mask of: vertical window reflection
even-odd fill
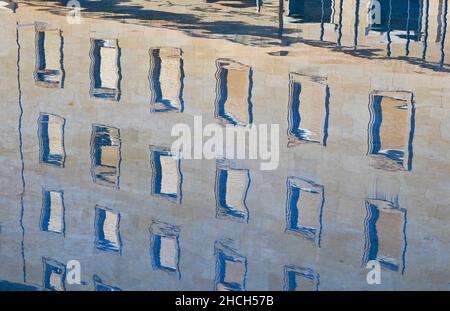
[[[63,38],[60,30],[55,30],[45,29],[45,27],[36,27],[36,32],[35,36],[36,44],[36,63],[34,75],[36,84],[40,86],[53,88],[58,87],[63,87],[64,78],[63,59]]]
[[[66,269],[64,264],[52,259],[44,258],[42,259],[43,269],[43,288],[54,291],[65,291]]]
[[[289,139],[288,146],[291,147],[303,142],[307,142],[318,143],[326,146],[328,137],[329,104],[330,100],[330,91],[325,79],[318,77],[310,77],[295,73],[290,73],[289,77],[290,83],[289,90],[288,123],[288,137]]]
[[[234,241],[227,239],[215,241],[214,250],[216,261],[216,265],[215,290],[222,291],[242,291],[246,290],[245,283],[246,283],[247,265],[247,259],[238,253],[233,246]]]
[[[315,273],[313,269],[296,266],[284,266],[284,291],[318,291],[319,289],[320,279],[319,274]]]
[[[43,203],[41,215],[41,230],[43,231],[52,232],[60,234],[64,234],[65,228],[64,216],[65,212],[63,191],[43,190]]]
[[[380,199],[369,199],[365,202],[367,214],[364,224],[365,232],[365,246],[363,258],[363,264],[366,265],[368,261],[377,260],[383,268],[393,271],[404,273],[405,267],[406,243],[406,209],[400,208],[397,203]]]
[[[65,119],[59,116],[52,114],[41,113],[38,120],[40,148],[40,162],[54,165],[60,167],[64,167],[65,159],[64,137],[64,133]]]
[[[121,72],[120,61],[120,49],[118,45],[118,40],[112,39],[91,39],[91,49],[90,53],[91,61],[91,88],[90,93],[92,97],[112,100],[119,101],[120,97]]]
[[[150,68],[149,77],[150,87],[152,95],[150,104],[151,108],[151,112],[183,112],[184,107],[183,96],[183,82],[184,76],[182,54],[181,49],[175,48],[155,48],[150,50]]]
[[[179,227],[157,221],[153,221],[150,231],[151,239],[150,251],[152,260],[152,264],[154,268],[175,274],[180,278],[179,264],[180,252],[179,239],[180,231]]]
[[[120,167],[121,157],[121,147],[120,130],[116,128],[103,125],[93,125],[91,143],[91,160],[92,164],[91,171],[94,182],[101,185],[110,186],[119,188]]]
[[[322,214],[324,202],[324,187],[313,182],[304,179],[293,177],[289,177],[287,181],[286,221],[286,231],[296,233],[301,235],[307,239],[313,241],[320,247],[322,226]]]
[[[152,177],[152,195],[159,196],[167,199],[170,201],[177,203],[181,203],[182,197],[182,182],[181,163],[177,154],[172,153],[169,149],[161,147],[150,146],[151,155]]]
[[[96,235],[95,240],[95,244],[97,249],[105,251],[117,252],[120,253],[122,245],[119,228],[120,222],[120,214],[116,212],[104,207],[96,206],[95,211],[95,231]]]
[[[217,82],[216,91],[215,114],[217,118],[226,124],[238,125],[245,126],[253,122],[251,95],[252,89],[252,68],[232,60],[226,59],[220,59],[215,62],[217,67],[216,78]]]
[[[246,222],[248,222],[249,217],[249,213],[246,202],[247,195],[251,180],[249,170],[247,169],[232,169],[229,165],[222,163],[218,163],[216,170],[216,216],[219,218],[239,220]]]
[[[382,92],[376,91],[371,94],[369,106],[370,120],[368,130],[368,154],[375,159],[374,166],[381,169],[394,171],[397,170],[412,170],[413,147],[412,145],[414,133],[414,115],[413,94],[406,92]]]

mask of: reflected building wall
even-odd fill
[[[216,258],[214,247],[216,240],[234,239],[239,255],[247,259],[245,289],[279,290],[285,287],[285,266],[305,267],[320,275],[320,289],[369,289],[365,282],[367,270],[361,264],[365,243],[366,197],[398,197],[399,206],[408,210],[406,268],[404,275],[387,271],[383,276],[383,286],[388,289],[447,288],[448,277],[445,273],[435,274],[436,269],[444,272],[449,260],[446,206],[450,203],[447,193],[447,180],[450,170],[448,154],[450,140],[448,124],[449,78],[446,74],[425,69],[400,61],[378,62],[302,44],[282,48],[289,52],[287,58],[269,55],[275,48],[244,45],[227,41],[190,37],[173,30],[123,24],[107,20],[86,18],[86,24],[68,26],[64,16],[59,17],[24,5],[19,8],[14,18],[24,25],[44,20],[61,30],[64,41],[65,88],[40,88],[35,83],[35,27],[19,27],[19,42],[21,47],[20,78],[24,111],[22,127],[26,186],[24,224],[27,283],[42,287],[48,282],[41,258],[48,258],[63,263],[76,258],[82,263],[84,285],[65,286],[67,290],[95,290],[94,274],[110,286],[122,289],[212,289],[216,283]],[[280,167],[274,171],[260,171],[257,161],[239,161],[239,166],[248,169],[252,179],[246,202],[250,217],[248,223],[228,221],[216,218],[215,199],[216,161],[182,161],[183,185],[183,204],[172,204],[152,195],[150,188],[152,172],[149,145],[170,146],[173,140],[169,132],[174,124],[185,123],[193,127],[193,116],[202,115],[204,124],[218,122],[214,112],[217,95],[217,59],[230,59],[252,68],[253,123],[280,124]],[[375,90],[405,90],[413,93],[416,112],[413,165],[412,171],[393,172],[372,168],[367,154],[369,111],[369,94]],[[288,129],[289,75],[292,71],[311,76],[326,77],[331,94],[327,145],[303,144],[288,149]],[[149,113],[149,49],[156,46],[173,46],[183,50],[185,108],[183,113],[157,114]],[[312,180],[326,188],[320,248],[299,236],[286,233],[286,180],[289,175]],[[116,38],[121,50],[121,102],[92,100],[90,92],[91,38],[94,31],[100,38]],[[90,150],[93,124],[104,124],[120,130],[121,149],[120,188],[103,186],[92,181]],[[180,229],[178,266],[181,273],[180,278],[162,269],[153,269],[150,251],[150,227],[154,218]],[[64,168],[39,164],[38,118],[41,111],[65,117],[64,141],[66,156]],[[104,252],[95,247],[95,208],[98,204],[120,213],[121,252]],[[41,230],[42,188],[64,191],[65,235],[52,234]],[[1,260],[2,278],[13,280],[23,270],[16,264],[20,241],[16,227],[10,227],[8,236],[4,236],[9,223],[17,224],[20,216],[15,206],[3,215],[1,236],[15,253]],[[8,109],[16,118],[3,114],[2,120],[9,130],[18,128],[17,94],[8,92],[17,89],[16,50],[1,53],[8,70],[1,76],[7,83]],[[7,163],[17,164],[2,166],[2,183],[6,185],[5,193],[20,194],[21,182],[11,183],[11,176],[21,176],[18,140],[6,137]],[[14,19],[5,34],[12,47],[15,43],[16,27]],[[1,205],[20,206],[20,199],[11,194]],[[342,42],[353,37],[353,27],[343,27]],[[302,100],[316,102],[316,94],[312,92]],[[434,281],[422,286],[419,280],[430,278]],[[423,180],[433,181],[432,185],[424,187]],[[173,261],[165,258],[167,266],[173,266]]]

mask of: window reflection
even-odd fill
[[[96,206],[95,211],[95,231],[96,235],[95,240],[95,244],[97,249],[105,251],[117,252],[120,253],[122,245],[119,228],[120,222],[120,214],[116,212],[105,207]]]
[[[286,223],[286,230],[301,235],[307,239],[312,241],[320,247],[322,227],[322,216],[324,201],[324,187],[313,182],[304,179],[293,177],[289,177],[287,181]]]
[[[93,279],[95,292],[96,291],[121,291],[121,289],[120,288],[105,284],[98,275],[94,275]]]
[[[226,59],[220,59],[216,61],[217,70],[216,74],[217,84],[216,89],[215,116],[222,122],[226,124],[246,126],[253,123],[252,103],[251,99],[252,85],[252,68],[232,60]]]
[[[150,146],[151,154],[152,178],[152,195],[162,197],[176,203],[181,203],[182,197],[182,184],[181,163],[178,155],[173,153],[167,148],[154,146]]]
[[[184,106],[183,98],[184,76],[182,52],[179,48],[155,48],[150,50],[150,71],[149,76],[150,88],[152,93],[150,105],[151,105],[151,112],[183,112]]]
[[[414,133],[414,114],[413,97],[411,93],[405,92],[384,92],[376,91],[371,94],[369,103],[370,119],[368,133],[368,154],[375,159],[374,166],[381,169],[394,171],[397,170],[412,170],[413,147],[412,145]]]
[[[66,269],[65,265],[55,260],[47,258],[42,258],[43,272],[43,287],[48,290],[57,291],[66,291],[65,285],[66,277]]]
[[[157,221],[153,221],[150,231],[151,239],[151,247],[150,245],[152,262],[154,269],[162,270],[176,275],[180,277],[179,265],[180,253],[179,239],[180,231],[179,227],[169,224]]]
[[[214,250],[216,261],[216,267],[215,290],[222,291],[242,291],[246,290],[245,283],[246,285],[247,263],[247,259],[238,253],[234,247],[233,248],[234,241],[227,239],[215,241]]]
[[[406,209],[400,208],[396,202],[389,201],[382,199],[367,199],[365,203],[367,214],[364,222],[365,234],[365,245],[363,259],[363,264],[366,265],[368,261],[376,260],[381,264],[382,268],[393,271],[404,273],[405,268],[406,240]]]
[[[34,74],[36,84],[40,86],[53,88],[58,87],[62,88],[65,74],[63,67],[63,38],[60,30],[51,30],[44,27],[36,27],[36,66]]]
[[[90,54],[91,58],[91,88],[90,93],[92,97],[117,101],[120,99],[121,70],[120,63],[120,49],[118,45],[118,40],[112,39],[91,39],[91,50]]]
[[[318,291],[319,289],[320,279],[319,274],[315,273],[313,269],[297,266],[290,265],[292,266],[284,266],[284,291]]]
[[[295,73],[289,75],[290,84],[289,88],[288,129],[289,147],[294,146],[298,144],[307,142],[312,143],[318,143],[326,146],[328,137],[329,101],[330,103],[330,91],[325,79],[318,77],[311,77]]]
[[[120,167],[121,155],[121,147],[120,130],[113,127],[102,125],[93,125],[91,143],[91,149],[92,165],[91,170],[94,182],[101,185],[110,186],[119,188]]]
[[[64,145],[64,133],[65,119],[59,116],[53,114],[41,113],[38,120],[39,129],[38,134],[39,134],[40,148],[40,161],[43,163],[49,164],[60,167],[64,167],[65,159],[66,155]]]
[[[250,186],[250,174],[248,169],[233,169],[227,164],[218,162],[216,170],[216,216],[220,218],[236,220],[247,222],[249,218],[249,214],[246,202],[248,190]]]
[[[43,231],[52,232],[60,234],[64,234],[65,228],[64,216],[65,212],[63,191],[43,190],[43,202],[41,216],[41,230]]]

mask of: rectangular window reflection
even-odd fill
[[[288,4],[285,13],[292,19],[291,22],[300,23],[331,23],[333,17],[334,11],[334,0],[288,0]]]
[[[180,229],[176,226],[161,222],[153,221],[150,231],[151,239],[151,253],[152,263],[154,268],[178,275],[180,278],[179,265],[180,252],[179,239]]]
[[[367,199],[365,203],[367,214],[364,224],[365,232],[365,247],[363,259],[364,266],[369,261],[376,260],[381,264],[382,268],[397,272],[404,273],[405,268],[406,240],[406,209],[399,208],[397,203],[378,199]]]
[[[315,242],[320,248],[322,225],[322,213],[324,202],[324,187],[313,182],[304,179],[293,177],[289,177],[287,181],[286,221],[286,231],[297,233],[303,236],[307,239]]]
[[[60,234],[64,234],[65,227],[64,216],[65,211],[63,191],[43,190],[43,203],[41,215],[41,230],[43,231],[52,232]]]
[[[216,61],[217,70],[216,75],[217,84],[216,89],[215,116],[225,124],[228,124],[244,126],[252,124],[253,120],[251,96],[252,88],[252,70],[250,67],[229,59],[220,59]]]
[[[120,130],[116,128],[102,125],[93,125],[91,143],[91,149],[92,165],[91,170],[94,182],[101,185],[110,186],[119,188],[120,167],[121,155],[121,147]]]
[[[34,75],[36,84],[40,86],[54,88],[63,87],[64,76],[63,61],[63,38],[60,30],[55,30],[45,29],[45,27],[36,27],[36,32],[35,36],[36,44],[36,63]]]
[[[247,270],[247,259],[238,253],[233,246],[234,241],[227,239],[216,241],[214,246],[214,250],[216,261],[216,269],[215,286],[214,290],[223,291],[243,291],[247,289],[245,287]]]
[[[311,269],[297,266],[284,266],[284,291],[319,291],[320,276]]]
[[[150,146],[151,155],[152,177],[152,195],[159,196],[167,199],[170,201],[177,203],[181,203],[182,197],[182,184],[181,163],[177,154],[172,153],[169,149],[161,147]]]
[[[290,82],[289,89],[288,124],[288,137],[289,141],[288,146],[291,147],[301,143],[309,142],[310,143],[319,143],[326,147],[328,136],[328,125],[329,113],[330,91],[325,79],[318,77],[310,77],[295,73],[290,73],[289,78]]]
[[[183,61],[181,57],[182,53],[181,49],[175,48],[155,48],[150,50],[150,68],[149,77],[150,87],[152,95],[150,104],[151,108],[151,112],[183,112],[184,107],[183,96],[183,82],[184,76],[183,65]]]
[[[220,218],[238,220],[248,222],[249,214],[246,202],[247,195],[250,184],[250,174],[248,169],[234,169],[225,164],[219,163],[218,162],[216,172],[216,216]]]
[[[92,97],[112,100],[119,101],[120,97],[121,70],[120,63],[120,49],[118,45],[118,40],[112,39],[91,39],[91,50],[90,54],[91,58],[91,88],[90,93]]]
[[[57,291],[65,291],[66,268],[64,264],[54,260],[46,258],[42,258],[43,270],[43,287],[48,290]]]
[[[59,116],[52,114],[41,113],[38,120],[40,148],[40,162],[49,164],[54,165],[60,167],[64,167],[65,159],[64,137],[64,133],[65,119]]]
[[[381,169],[393,171],[400,170],[411,170],[412,168],[414,125],[414,114],[413,97],[412,93],[406,92],[386,92],[374,91],[370,96],[369,110],[370,114],[370,120],[368,130],[368,154],[374,158],[373,166]]]
[[[120,254],[122,245],[121,241],[119,228],[120,222],[120,214],[116,212],[104,207],[96,206],[95,211],[96,211],[95,220],[95,229],[96,235],[95,244],[97,249],[105,251],[119,252]]]

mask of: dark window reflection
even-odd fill
[[[157,48],[153,49],[150,49],[150,70],[149,77],[150,87],[152,94],[150,103],[152,112],[183,112],[184,107],[183,96],[183,84],[184,76],[182,55],[182,51],[177,48]]]
[[[227,239],[216,241],[214,246],[214,250],[216,261],[216,267],[215,290],[222,291],[242,291],[246,290],[247,259],[238,253],[233,246],[234,241]]]
[[[112,100],[119,101],[120,97],[121,72],[120,61],[120,50],[117,40],[109,39],[91,39],[91,88],[90,93],[93,97]]]
[[[306,23],[331,23],[332,17],[334,13],[333,0],[288,0],[287,13],[286,11],[287,16],[292,17],[291,22]]]
[[[217,70],[216,75],[217,82],[216,91],[215,114],[217,118],[226,124],[238,125],[245,126],[253,122],[252,103],[251,99],[252,85],[252,69],[247,66],[229,59],[220,59],[216,61]]]
[[[393,271],[403,273],[405,269],[405,258],[407,241],[406,240],[406,210],[399,207],[397,203],[378,199],[369,199],[365,202],[367,214],[364,222],[365,234],[365,245],[363,259],[365,265],[368,261],[375,260],[379,262],[383,268]]]
[[[64,133],[65,119],[59,116],[53,114],[49,114],[41,113],[38,120],[39,129],[38,134],[39,134],[40,148],[40,161],[45,163],[60,167],[64,167],[65,159],[64,137]]]
[[[36,27],[36,66],[34,74],[36,84],[40,86],[49,87],[63,87],[64,78],[63,59],[63,38],[60,30],[47,30],[43,28]]]
[[[92,165],[91,170],[94,182],[102,185],[115,187],[119,188],[120,165],[121,157],[121,147],[120,130],[116,128],[102,125],[93,125],[91,143],[91,149]]]
[[[64,200],[64,196],[62,191],[47,190],[43,190],[43,203],[41,217],[41,230],[43,231],[52,232],[60,234],[64,234],[65,228],[64,214],[65,214]]]

